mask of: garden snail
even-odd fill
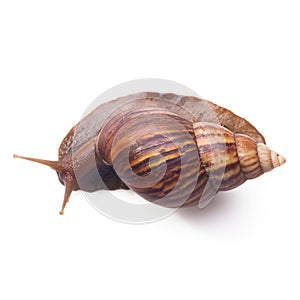
[[[255,178],[285,163],[284,157],[270,150],[265,144],[264,137],[249,122],[226,109],[210,102],[196,97],[145,92],[118,98],[100,105],[73,127],[63,140],[59,148],[58,161],[50,161],[15,155],[13,156],[47,165],[57,172],[59,180],[65,187],[65,195],[60,213],[62,214],[72,191],[79,190],[90,192],[101,190],[131,189],[147,200],[166,207],[182,207],[195,205],[202,201],[207,201],[219,191],[231,190],[249,179]]]

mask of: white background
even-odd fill
[[[1,138],[0,149],[1,190],[0,213],[0,299],[159,299],[300,299],[300,270],[299,245],[300,220],[299,173],[299,111],[295,105],[299,100],[300,59],[299,31],[300,23],[297,1],[47,1],[1,1],[0,8],[1,55],[0,60]],[[56,160],[59,142],[78,120],[89,103],[105,90],[127,80],[153,77],[174,80],[188,86],[202,96],[230,109],[251,121],[265,136],[270,147],[287,157],[286,165],[244,185],[233,191],[218,195],[214,202],[203,210],[197,208],[182,210],[161,222],[136,226],[116,222],[100,214],[90,206],[80,192],[74,193],[63,217],[58,214],[63,195],[63,188],[54,172],[46,167],[12,158],[13,153]]]

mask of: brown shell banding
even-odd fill
[[[190,198],[194,191],[201,188],[206,183],[201,178],[198,180],[200,167],[199,156],[197,148],[195,145],[194,134],[192,123],[167,110],[161,109],[155,107],[145,108],[125,111],[118,114],[112,118],[104,125],[99,134],[96,145],[98,153],[103,159],[115,169],[118,175],[125,184],[145,199],[167,207],[178,207],[195,200],[195,196]]]
[[[248,179],[256,178],[265,172],[271,170],[275,164],[268,168],[265,162],[272,163],[272,153],[263,143],[258,143],[251,137],[242,134],[234,133],[228,129],[216,124],[207,122],[199,122],[193,123],[170,111],[163,108],[147,107],[131,110],[125,110],[118,113],[105,123],[99,133],[96,143],[97,154],[116,171],[121,180],[130,188],[146,199],[157,204],[169,207],[190,206],[207,200],[218,192],[232,189],[242,184]],[[179,151],[178,145],[184,147],[186,151]],[[184,165],[181,160],[185,158],[189,162]],[[170,120],[183,127],[179,129]],[[183,179],[180,184],[178,182],[183,172]],[[195,143],[197,151],[192,150]],[[178,192],[171,193],[176,187]],[[155,173],[162,170],[164,174]],[[174,145],[174,139],[178,143]],[[184,133],[188,133],[188,138]],[[152,177],[147,177],[150,173]]]
[[[209,123],[196,123],[194,126],[196,138],[201,160],[201,164],[210,175],[210,179],[218,190],[222,191],[232,189],[240,185],[248,179],[253,179],[283,164],[285,160],[283,157],[270,150],[265,144],[256,142],[253,138],[242,134],[235,134],[223,127]]]
[[[232,189],[241,184],[246,180],[241,170],[241,166],[237,152],[234,134],[226,128],[213,124],[203,122],[205,123],[195,123],[194,126],[196,140],[199,151],[201,161],[201,165],[209,176],[209,180],[217,191],[224,191]]]
[[[245,179],[252,179],[257,177],[263,174],[263,171],[261,167],[260,162],[257,151],[257,144],[254,139],[251,138],[245,135],[237,134],[236,133],[235,139],[237,147],[237,151],[239,158],[241,169],[245,177]]]
[[[284,157],[269,149],[265,144],[259,143],[257,145],[257,149],[259,161],[263,172],[268,172],[275,168],[280,166],[285,163],[285,159]]]

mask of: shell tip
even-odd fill
[[[286,161],[285,157],[274,152],[273,152],[271,156],[272,156],[272,162],[274,167],[278,167],[284,164]]]
[[[260,143],[257,144],[258,155],[260,163],[261,169],[262,167],[263,172],[267,172],[273,170],[273,169],[282,165],[286,162],[286,159],[282,156],[271,150],[264,144]]]

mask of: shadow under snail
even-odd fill
[[[65,194],[60,214],[64,214],[64,209],[72,191],[81,190],[89,192],[104,190],[131,189],[147,200],[166,207],[185,207],[204,203],[213,197],[217,192],[230,190],[242,184],[248,179],[255,178],[285,163],[284,157],[270,150],[265,144],[265,139],[249,122],[230,111],[211,102],[196,97],[152,92],[143,92],[115,99],[102,104],[97,107],[70,130],[61,143],[58,153],[58,161],[50,161],[15,155],[17,157],[47,165],[57,172],[59,180],[65,187]]]

